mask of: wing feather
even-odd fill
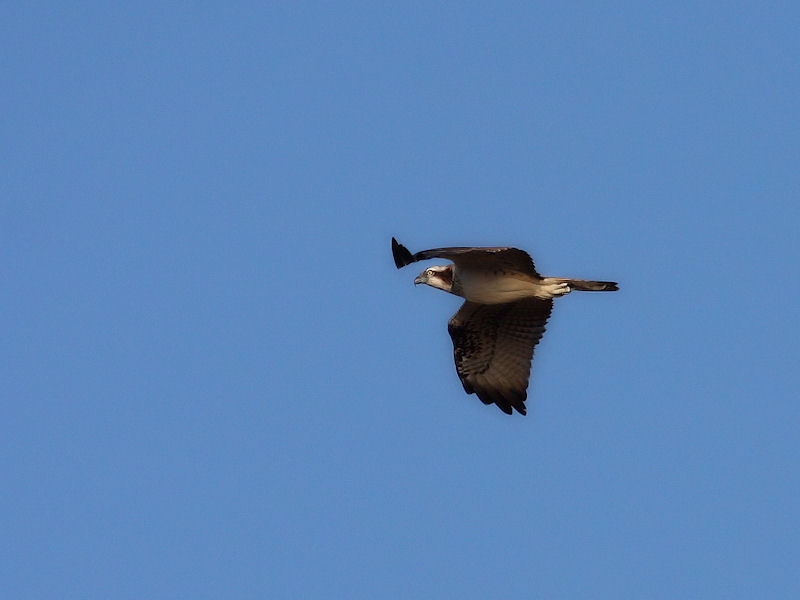
[[[495,403],[504,413],[511,414],[512,408],[526,415],[525,403],[534,348],[541,338],[552,309],[552,301],[527,298],[516,302],[488,305],[478,304],[467,301],[451,319],[447,327],[454,345],[454,359],[457,372],[467,393],[476,393],[484,404]]]
[[[506,247],[453,247],[424,250],[413,254],[404,246],[392,238],[392,250],[395,263],[398,269],[414,262],[435,258],[441,258],[452,260],[457,266],[469,268],[475,270],[503,270],[521,273],[537,278],[541,277],[536,271],[533,261],[527,252],[516,248]]]

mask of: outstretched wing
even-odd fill
[[[495,403],[505,413],[512,414],[512,407],[522,414],[526,414],[525,402],[532,358],[535,346],[541,338],[552,309],[552,300],[526,299],[515,302],[489,305],[465,302],[449,322],[448,329],[454,345],[454,355],[457,372],[467,394],[476,393],[484,404]]]
[[[442,258],[451,260],[458,266],[463,266],[471,269],[500,270],[517,272],[540,278],[530,257],[525,251],[514,248],[504,247],[455,247],[424,250],[412,255],[407,248],[392,238],[392,251],[395,263],[398,269],[411,263],[432,258]]]

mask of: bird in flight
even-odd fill
[[[466,301],[448,323],[448,330],[453,343],[456,370],[467,394],[475,393],[484,404],[495,404],[509,416],[514,410],[526,415],[525,401],[534,348],[541,338],[552,309],[553,299],[574,291],[617,291],[619,286],[616,282],[544,277],[537,272],[530,256],[522,250],[508,247],[455,247],[424,250],[414,254],[392,237],[392,252],[397,269],[415,262],[435,258],[450,259],[452,264],[432,266],[424,270],[414,281],[463,297]]]

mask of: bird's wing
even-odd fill
[[[442,258],[451,260],[458,266],[468,267],[472,269],[497,270],[513,271],[540,278],[530,257],[525,251],[508,247],[455,247],[424,250],[413,254],[404,246],[392,238],[392,251],[395,263],[398,269],[411,263],[432,258]]]
[[[454,355],[457,372],[467,394],[476,393],[484,404],[495,403],[505,413],[512,414],[512,407],[522,414],[526,414],[525,402],[532,358],[535,346],[543,335],[546,323],[552,308],[552,301],[527,298],[516,302],[489,305],[465,302],[449,322],[448,329],[454,345]]]

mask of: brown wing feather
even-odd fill
[[[392,238],[392,250],[395,263],[398,269],[411,263],[432,258],[442,258],[451,260],[458,266],[466,266],[472,269],[499,270],[512,271],[522,273],[538,278],[540,277],[530,256],[525,251],[508,247],[455,247],[424,250],[413,254],[404,246]]]
[[[552,300],[540,300],[531,298],[504,304],[484,305],[466,301],[449,322],[448,328],[454,347],[454,355],[457,372],[467,394],[476,393],[484,404],[495,403],[504,413],[511,414],[513,408],[522,414],[526,414],[525,402],[532,358],[535,346],[541,338],[552,309]]]

